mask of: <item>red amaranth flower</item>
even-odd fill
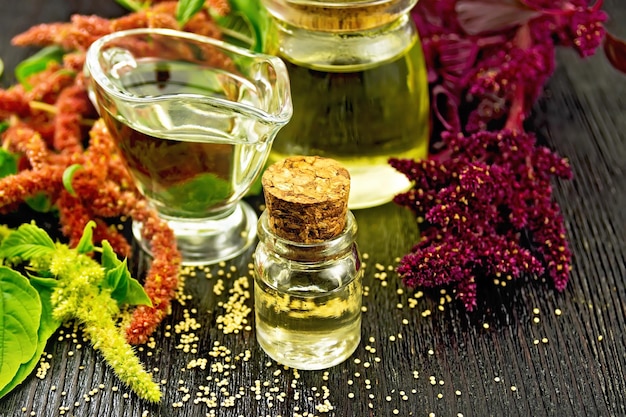
[[[109,20],[91,16],[74,16],[71,23],[40,25],[15,38],[14,43],[24,45],[60,45],[73,50],[66,54],[62,64],[51,64],[45,71],[29,77],[30,90],[20,86],[0,91],[0,117],[10,121],[10,128],[2,134],[3,145],[24,155],[18,173],[0,179],[0,213],[13,210],[28,197],[43,191],[59,210],[61,229],[72,244],[76,244],[88,220],[95,220],[94,242],[107,239],[119,255],[129,256],[130,246],[123,235],[108,223],[112,217],[130,217],[144,223],[144,232],[149,236],[153,258],[143,285],[154,306],[135,308],[127,333],[128,341],[143,344],[167,314],[178,285],[178,276],[181,259],[172,231],[138,193],[102,121],[97,121],[89,132],[88,148],[83,149],[84,127],[95,115],[85,93],[84,83],[79,69],[84,61],[84,50],[98,37],[111,31],[112,24]],[[79,164],[82,168],[75,171],[71,179],[74,194],[65,189],[63,174],[71,164]],[[167,12],[149,18],[149,24],[158,24],[166,20]],[[130,27],[142,22],[139,13],[123,21]],[[205,33],[216,32],[216,26],[197,20]],[[164,10],[172,7],[155,5],[152,10]]]
[[[178,276],[182,258],[176,247],[176,240],[172,230],[168,227],[166,222],[159,218],[155,211],[149,208],[145,200],[137,200],[136,195],[127,193],[121,197],[129,213],[134,220],[142,223],[142,235],[149,240],[153,257],[151,265],[145,280],[144,287],[154,306],[138,306],[133,313],[130,324],[126,328],[127,339],[132,344],[139,344],[144,343],[168,313],[178,285]]]

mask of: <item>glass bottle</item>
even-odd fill
[[[293,118],[278,134],[271,150],[270,161],[276,161],[290,155],[319,155],[337,160],[351,172],[352,184],[349,205],[351,209],[370,207],[385,203],[410,186],[409,180],[387,164],[389,157],[420,159],[427,156],[429,133],[429,102],[425,63],[418,33],[409,12],[418,0],[263,0],[264,5],[273,17],[271,28],[265,42],[265,52],[281,57],[286,63],[290,79],[293,104]]]
[[[344,210],[322,209],[327,215],[316,224],[310,222],[311,205],[298,208],[298,204],[290,206],[275,204],[268,197],[266,176],[275,164],[264,173],[263,182],[268,207],[261,216],[258,225],[259,242],[255,254],[255,320],[257,340],[268,355],[279,363],[293,368],[312,370],[328,368],[346,360],[358,346],[361,336],[362,274],[360,257],[355,240],[357,229],[356,222],[351,212]],[[303,183],[298,179],[294,179],[293,183]],[[340,221],[333,226],[333,218]],[[322,236],[330,230],[330,237]],[[278,221],[275,215],[283,217]],[[281,181],[280,188],[286,184]]]

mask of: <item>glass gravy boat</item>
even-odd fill
[[[165,29],[134,29],[112,33],[97,40],[88,51],[85,66],[91,97],[120,151],[137,187],[174,231],[184,264],[209,264],[232,258],[244,252],[255,240],[257,217],[255,211],[242,199],[264,166],[276,133],[291,118],[292,107],[288,76],[283,62],[275,57],[256,53],[213,39],[189,33]],[[149,243],[141,236],[141,224],[134,222],[133,228],[134,235],[145,250],[149,251]]]

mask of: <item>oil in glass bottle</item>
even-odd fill
[[[285,60],[290,78],[293,107],[293,118],[277,135],[270,158],[273,162],[290,155],[319,155],[337,160],[350,171],[352,183],[349,207],[353,209],[376,206],[387,202],[410,186],[406,177],[390,167],[387,161],[391,157],[419,159],[427,156],[429,133],[429,102],[425,63],[418,33],[409,12],[418,0],[262,0],[273,19],[273,25],[266,42],[266,51]]]
[[[257,340],[268,355],[279,363],[293,368],[313,370],[331,367],[347,359],[359,345],[361,336],[362,274],[360,258],[355,240],[357,227],[354,217],[347,207],[350,182],[347,170],[332,160],[318,157],[291,157],[272,165],[263,173],[262,181],[267,208],[261,216],[258,225],[259,242],[254,258],[255,280],[255,321]]]

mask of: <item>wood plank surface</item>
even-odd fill
[[[555,194],[563,210],[574,257],[571,280],[564,293],[556,293],[548,284],[530,278],[491,287],[479,293],[478,311],[468,314],[460,304],[446,302],[446,295],[437,291],[419,294],[402,286],[393,270],[398,257],[408,252],[419,236],[412,214],[393,204],[357,212],[360,250],[366,255],[363,341],[351,359],[327,371],[294,371],[273,363],[258,346],[252,330],[244,328],[232,334],[219,327],[236,282],[253,284],[249,268],[251,254],[207,270],[187,271],[185,298],[174,304],[172,313],[147,345],[137,348],[141,359],[162,383],[164,398],[157,406],[139,400],[120,383],[75,327],[63,328],[50,340],[42,368],[49,368],[42,378],[33,375],[0,402],[0,417],[51,416],[178,416],[360,416],[626,416],[626,280],[626,76],[611,68],[601,53],[585,61],[565,50],[558,55],[558,67],[530,123],[544,143],[570,159],[575,175],[574,180],[555,183]],[[114,16],[124,13],[112,0],[86,1],[3,0],[0,4],[0,55],[7,67],[1,81],[5,87],[13,82],[12,68],[34,51],[10,46],[11,37],[37,23],[68,20],[72,13]],[[626,22],[626,4],[619,0],[607,0],[604,7],[615,22]],[[0,218],[0,223],[15,221],[28,214]],[[252,299],[237,300],[252,308]],[[246,318],[253,329],[253,314]],[[135,259],[141,271],[143,259]]]

